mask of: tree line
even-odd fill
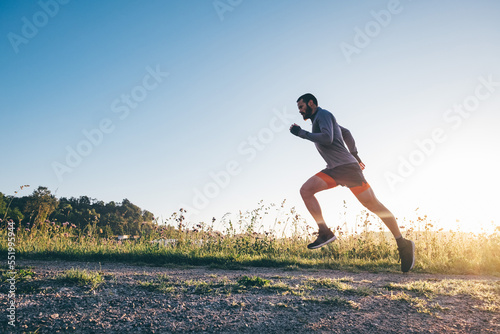
[[[143,210],[126,199],[119,203],[113,201],[106,203],[102,201],[84,196],[67,198],[63,197],[58,199],[52,194],[48,188],[40,186],[31,195],[22,197],[8,196],[0,192],[0,216],[2,227],[6,227],[7,221],[12,220],[21,228],[32,228],[47,221],[62,224],[66,222],[82,230],[91,226],[98,229],[104,236],[121,235],[138,235],[143,231],[153,228],[154,214],[146,210]]]

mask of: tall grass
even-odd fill
[[[337,241],[318,250],[310,251],[305,247],[314,237],[311,232],[315,229],[310,226],[293,209],[286,209],[284,204],[264,206],[261,201],[257,209],[241,213],[234,220],[224,216],[220,223],[223,228],[217,230],[215,219],[210,223],[191,224],[184,219],[185,210],[173,214],[167,221],[168,225],[158,224],[153,231],[145,232],[136,240],[124,241],[102,237],[99,229],[91,228],[82,231],[69,224],[62,225],[50,222],[40,224],[29,229],[16,230],[16,257],[27,259],[96,261],[108,261],[162,265],[205,265],[228,268],[251,266],[294,268],[325,268],[349,270],[399,271],[399,257],[395,243],[391,236],[382,231],[381,223],[368,214],[363,214],[355,233],[346,234],[340,226],[336,227]],[[461,274],[500,274],[500,225],[490,234],[477,234],[454,231],[435,230],[425,216],[414,221],[406,221],[404,230],[405,237],[415,241],[417,259],[414,271],[421,272]],[[0,233],[0,252],[7,254],[7,232],[4,228]],[[154,241],[174,238],[175,242],[162,244]],[[379,230],[370,229],[372,222],[379,226]],[[265,226],[270,226],[266,232]]]

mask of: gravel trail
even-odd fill
[[[487,276],[470,276],[419,274],[348,272],[332,270],[289,270],[270,268],[246,268],[238,270],[215,269],[204,267],[158,267],[109,263],[92,263],[24,260],[16,265],[20,268],[30,267],[36,274],[32,279],[16,283],[16,327],[7,324],[7,283],[3,283],[0,298],[3,312],[0,325],[0,333],[164,333],[178,332],[211,333],[309,333],[313,332],[340,333],[500,333],[500,312],[499,308],[500,278]],[[477,282],[492,289],[482,291],[482,297],[464,292],[456,294],[435,293],[425,288],[448,280],[458,283]],[[73,268],[99,273],[103,280],[96,288],[61,279],[60,275]],[[420,291],[400,289],[397,285],[419,281],[423,287]]]

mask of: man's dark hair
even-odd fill
[[[316,97],[310,93],[306,93],[298,98],[296,102],[300,102],[298,101],[303,100],[305,104],[309,104],[307,103],[312,100],[315,105],[318,106],[318,103]]]

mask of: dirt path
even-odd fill
[[[0,298],[3,313],[0,332],[73,333],[129,333],[212,332],[239,333],[309,333],[314,332],[349,333],[500,333],[500,314],[499,305],[500,277],[454,276],[422,274],[347,272],[328,270],[288,270],[268,268],[251,268],[240,270],[223,270],[200,267],[190,268],[174,268],[90,263],[43,261],[22,261],[18,266],[31,267],[36,274],[33,280],[17,283],[17,322],[14,332],[6,321],[7,296],[3,293]],[[100,272],[104,280],[96,289],[57,279],[57,275],[72,268],[85,269]],[[2,292],[6,292],[6,284],[2,283]],[[439,293],[437,287],[448,286]],[[411,289],[401,284],[413,284]]]

